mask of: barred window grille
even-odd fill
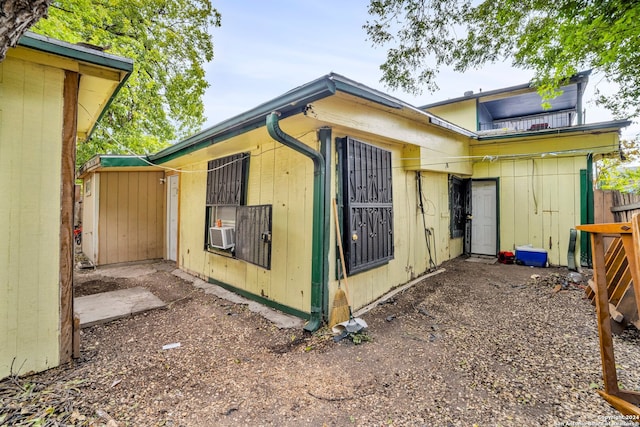
[[[271,265],[271,255],[272,205],[246,206],[246,191],[250,153],[240,153],[234,155],[208,161],[206,197],[205,250],[224,254],[269,269]],[[233,232],[227,234],[233,236],[233,245],[228,247],[213,244],[210,240],[212,234],[208,231],[219,231],[222,227]]]
[[[391,152],[351,138],[347,137],[339,141],[342,148],[343,202],[343,244],[345,251],[347,273],[352,274],[363,271],[385,264],[394,257],[393,206]]]

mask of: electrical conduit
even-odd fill
[[[304,329],[311,332],[315,331],[322,326],[322,316],[323,290],[325,278],[323,273],[325,260],[329,258],[324,249],[325,230],[329,227],[324,225],[325,191],[325,160],[322,155],[305,144],[282,131],[279,126],[279,116],[277,112],[271,112],[266,119],[266,123],[269,134],[273,139],[313,160],[314,166],[312,238],[312,260],[311,283],[311,307],[310,318]]]

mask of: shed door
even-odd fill
[[[497,252],[497,234],[498,230],[497,205],[497,181],[493,180],[472,180],[472,211],[471,252],[475,254],[488,255],[496,256]]]
[[[167,197],[167,259],[177,261],[178,222],[178,187],[179,179],[178,175],[170,175],[167,179],[168,184]]]

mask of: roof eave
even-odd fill
[[[79,179],[90,173],[107,169],[120,168],[118,169],[135,168],[137,169],[142,167],[147,168],[150,170],[162,170],[162,168],[154,165],[147,160],[145,156],[123,155],[95,155],[80,167],[76,175]]]
[[[254,129],[265,126],[267,115],[274,111],[279,112],[282,118],[302,112],[306,108],[307,104],[335,93],[336,87],[327,75],[290,91],[279,97],[258,106],[244,113],[233,117],[188,138],[159,152],[149,156],[149,160],[155,163],[163,163],[173,159]]]
[[[242,114],[235,116],[148,157],[154,163],[163,163],[249,131],[266,125],[266,116],[272,112],[277,111],[280,115],[280,119],[304,112],[309,103],[333,95],[338,91],[352,95],[391,109],[411,111],[418,114],[428,122],[456,133],[475,138],[475,134],[393,97],[337,74],[331,73],[290,91],[268,102],[262,104]]]
[[[528,89],[535,89],[532,82],[525,83],[503,88],[496,89],[490,91],[474,93],[467,96],[458,97],[424,105],[419,107],[421,109],[427,109],[454,103],[481,98],[484,97]],[[583,82],[588,82],[588,78],[591,73],[591,70],[587,70],[578,73],[570,78],[567,85]],[[586,85],[582,85],[581,89],[584,94]]]
[[[55,39],[31,32],[25,32],[18,42],[18,45],[29,48],[79,61],[127,72],[133,72],[133,60],[82,46]]]

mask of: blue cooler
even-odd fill
[[[547,251],[543,249],[539,248],[535,248],[527,246],[520,246],[516,248],[516,263],[528,266],[541,267],[547,267]]]

